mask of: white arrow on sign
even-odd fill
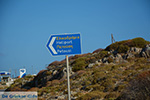
[[[52,46],[56,38],[57,37],[53,37],[49,45],[50,48],[54,54],[57,54],[56,50],[52,47],[54,46]]]

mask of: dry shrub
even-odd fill
[[[51,81],[47,81],[46,83],[46,87],[52,86],[51,85]]]
[[[135,79],[130,82],[128,86],[123,92],[119,98],[116,100],[150,100],[150,71],[145,71],[147,72],[144,72],[138,75]]]
[[[57,85],[60,84],[60,81],[58,80],[54,80],[50,83],[53,85]]]
[[[77,72],[77,76],[78,74],[79,76],[86,73],[86,72],[87,71],[81,70]]]
[[[92,92],[86,94],[77,99],[78,100],[99,100],[104,98],[106,94],[103,92],[96,91],[92,91]]]
[[[117,92],[111,92],[105,96],[105,99],[108,100],[115,100],[119,95],[119,93]]]
[[[29,91],[36,91],[40,88],[34,87],[28,90]]]
[[[94,52],[93,50],[93,53],[98,53],[104,49],[100,48],[98,50],[97,48]]]
[[[55,61],[50,64],[48,65],[50,66],[54,65],[55,66],[59,65],[60,61]]]
[[[51,80],[53,81],[49,81],[46,83],[46,87],[57,85],[61,84],[60,83],[60,81],[58,80]]]

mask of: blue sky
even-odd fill
[[[0,61],[0,71],[6,71],[11,70],[13,75],[16,69],[18,75],[19,73],[19,69],[24,67],[27,69],[27,73],[34,73],[38,72],[43,69],[50,63],[56,60],[61,60],[65,58],[65,56],[56,57],[52,57],[46,47],[47,42],[51,34],[68,33],[81,32],[82,38],[82,48],[83,53],[93,52],[96,49],[100,48],[104,48],[111,43],[110,36],[112,32],[116,41],[131,39],[137,37],[141,37],[149,41],[150,39],[150,0],[0,0]]]

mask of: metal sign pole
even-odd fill
[[[67,71],[67,82],[68,86],[67,84],[68,88],[68,100],[71,100],[70,82],[69,75],[70,75],[69,70],[69,63],[67,54],[68,55],[81,54],[81,40],[80,33],[76,33],[70,34],[66,33],[68,34],[55,34],[51,35],[46,46],[52,55],[53,56],[55,56],[66,55],[66,59]]]
[[[70,90],[70,85],[69,72],[69,65],[68,56],[66,54],[66,58],[67,68],[67,79],[68,91],[68,100],[71,100],[71,96],[70,93],[71,95]]]

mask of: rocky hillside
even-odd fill
[[[71,93],[71,98],[74,100],[112,100],[116,99],[121,100],[129,100],[133,99],[140,100],[150,100],[150,84],[149,86],[150,80],[150,42],[146,41],[142,38],[134,38],[134,39],[117,42],[110,45],[104,49],[98,49],[91,53],[79,55],[71,56],[69,57],[70,67],[70,71]],[[38,99],[45,100],[45,99],[62,100],[67,100],[67,92],[66,69],[66,63],[65,59],[61,61],[55,61],[47,66],[47,70],[41,70],[36,77],[26,76],[25,78],[16,80],[15,83],[10,86],[6,91],[38,91]]]

